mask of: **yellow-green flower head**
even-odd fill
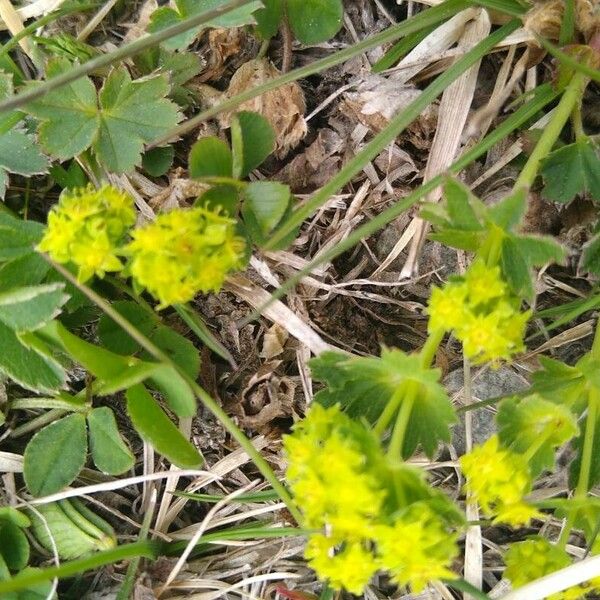
[[[310,563],[312,569],[334,589],[344,589],[353,594],[360,595],[378,569],[378,563],[370,550],[366,548],[364,542],[349,542],[344,544],[341,549],[337,550],[333,539],[320,534],[311,536],[306,548],[305,556]]]
[[[465,490],[477,500],[486,516],[493,517],[496,523],[500,522],[516,526],[528,523],[531,518],[538,516],[537,511],[525,502],[524,498],[531,490],[531,476],[527,462],[522,455],[500,447],[498,435],[494,435],[482,445],[476,447],[469,453],[460,458],[460,466],[466,478]]]
[[[391,526],[379,526],[376,531],[377,549],[381,567],[389,571],[393,581],[400,586],[410,585],[412,591],[419,593],[430,581],[445,578],[456,578],[449,568],[458,551],[456,543],[456,536],[450,533],[441,518],[426,503],[418,502],[413,504],[400,515]]]
[[[130,259],[128,269],[137,287],[146,289],[160,301],[159,308],[191,300],[198,292],[219,291],[228,273],[240,267],[243,262],[245,241],[236,235],[235,221],[208,209],[198,207],[191,209],[176,209],[158,216],[155,221],[133,231],[132,240],[125,250]]]
[[[127,194],[111,186],[106,185],[97,190],[90,186],[76,190],[65,190],[61,195],[58,204],[54,206],[48,216],[48,226],[37,250],[48,253],[54,261],[61,263],[74,263],[78,268],[78,277],[80,281],[85,281],[95,275],[102,277],[106,272],[120,271],[124,267],[117,255],[119,247],[127,231],[135,221],[135,212],[132,198]]]
[[[536,537],[531,539],[511,545],[507,551],[504,558],[506,565],[504,576],[511,581],[513,587],[517,588],[564,568],[571,564],[571,559],[565,550],[553,544],[541,537]],[[587,594],[600,589],[600,578],[595,578],[589,581],[548,596],[547,600],[577,600],[585,598]]]
[[[530,316],[529,312],[518,312],[519,300],[510,294],[507,284],[502,280],[499,267],[487,267],[484,262],[477,260],[471,266],[463,278],[457,281],[451,281],[442,288],[434,288],[428,305],[429,323],[429,332],[452,331],[458,340],[462,341],[464,354],[476,364],[510,359],[511,356],[523,350],[523,338],[527,322]]]

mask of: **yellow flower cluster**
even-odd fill
[[[128,272],[132,275],[134,283],[140,289],[145,288],[160,301],[159,308],[189,301],[199,292],[219,291],[227,274],[242,264],[245,246],[244,240],[236,234],[235,221],[217,213],[201,207],[190,209],[176,209],[158,216],[155,221],[132,231],[132,240],[124,249],[129,258]]]
[[[517,588],[566,567],[571,564],[571,559],[565,550],[554,545],[544,538],[537,537],[525,541],[513,544],[506,553],[504,558],[506,565],[504,576],[511,581],[512,585]],[[579,600],[585,598],[587,594],[600,591],[600,578],[595,578],[589,581],[548,596],[547,600]]]
[[[460,458],[460,466],[466,478],[465,490],[477,500],[486,516],[494,516],[494,523],[504,523],[516,526],[528,523],[531,518],[539,516],[538,512],[524,501],[525,495],[531,491],[531,476],[528,464],[522,455],[500,447],[498,435],[494,435],[485,442]]]
[[[130,196],[110,186],[104,186],[96,190],[91,187],[74,190],[66,190],[62,193],[58,204],[54,206],[48,216],[48,224],[45,234],[38,247],[39,251],[46,252],[58,263],[74,263],[78,268],[78,279],[83,282],[95,275],[102,277],[105,273],[122,270],[123,265],[117,254],[121,242],[127,231],[135,221],[135,213],[132,200]]]
[[[445,521],[424,502],[415,502],[399,510],[390,509],[385,482],[391,474],[378,441],[363,425],[350,419],[336,406],[327,408],[314,404],[305,418],[295,426],[293,435],[286,436],[284,443],[288,461],[287,478],[291,489],[303,513],[305,527],[317,530],[309,539],[305,555],[320,578],[326,579],[332,588],[360,594],[377,570],[387,570],[396,583],[410,586],[418,592],[431,580],[454,576],[448,567],[457,552],[455,535],[448,531]]]
[[[518,311],[519,301],[510,292],[506,283],[502,280],[499,267],[487,267],[483,261],[478,260],[473,263],[463,278],[447,283],[443,288],[434,288],[431,295],[428,308],[430,332],[452,331],[462,343],[465,355],[476,363],[507,359],[523,349],[523,336],[530,313]]]

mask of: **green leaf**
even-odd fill
[[[283,13],[283,0],[261,0],[264,7],[253,14],[256,21],[256,29],[262,39],[267,40],[273,37],[277,34]]]
[[[237,216],[239,202],[240,201],[238,191],[234,186],[228,185],[217,185],[212,187],[201,195],[194,205],[203,206],[211,210],[215,210],[220,207],[228,216]]]
[[[170,328],[163,326],[159,326],[150,336],[150,340],[172,359],[174,363],[182,369],[190,378],[194,379],[198,376],[200,369],[200,357],[198,351],[192,342]]]
[[[61,366],[54,360],[47,355],[41,354],[23,344],[11,329],[0,323],[0,364],[0,372],[14,381],[21,386],[37,393],[52,393],[64,385],[66,376]]]
[[[140,346],[124,329],[104,313],[99,320],[97,328],[97,335],[102,345],[107,349],[118,354],[127,356],[135,354],[141,350]],[[112,303],[112,308],[120,314],[145,336],[149,336],[154,328],[156,323],[151,314],[134,301],[124,300],[120,300]]]
[[[238,161],[241,165],[241,171],[239,177],[244,178],[254,169],[258,167],[275,149],[275,133],[268,120],[258,113],[243,111],[236,114],[232,121],[232,144],[234,152],[234,162]],[[236,140],[235,131],[241,139]],[[241,149],[241,157],[236,156]]]
[[[283,217],[290,204],[290,200],[291,196],[289,186],[281,183],[269,181],[250,182],[244,191],[244,202],[242,211],[245,218],[249,213],[253,216],[260,229],[260,233],[265,236],[274,229]]]
[[[488,209],[487,214],[491,222],[506,232],[511,230],[519,224],[525,214],[527,206],[527,196],[523,189],[511,194],[493,206]]]
[[[44,232],[44,225],[33,221],[23,221],[12,216],[7,213],[0,212],[0,261],[12,260],[32,253],[36,244],[41,240]]]
[[[291,28],[298,40],[307,45],[320,43],[329,40],[341,29],[343,14],[342,0],[287,0],[287,14]]]
[[[531,278],[530,267],[523,256],[517,243],[512,236],[505,236],[502,241],[501,256],[501,261],[502,271],[510,287],[517,296],[528,299],[532,299],[534,295],[534,291]]]
[[[45,95],[27,106],[27,111],[42,121],[39,128],[40,140],[45,149],[53,156],[62,159],[74,157],[91,147],[102,165],[110,171],[117,173],[128,172],[141,163],[141,156],[144,144],[164,135],[177,124],[181,117],[175,104],[166,98],[170,88],[165,75],[158,75],[133,81],[125,67],[111,70],[99,94],[90,78],[84,77]],[[48,68],[48,77],[56,75],[72,66],[66,61],[52,61]]]
[[[155,400],[142,385],[137,385],[126,391],[128,413],[135,428],[143,439],[150,443],[157,451],[178,467],[185,468],[195,468],[201,465],[202,460],[197,450],[181,433],[166,415]]]
[[[85,463],[87,452],[87,442],[85,418],[83,414],[75,413],[50,424],[42,429],[32,437],[25,450],[24,457],[24,478],[30,492],[37,497],[52,494],[60,491],[77,477]]]
[[[450,228],[466,231],[478,231],[482,230],[482,226],[472,206],[474,197],[469,188],[460,182],[452,178],[448,178],[444,186],[444,197],[446,201],[447,212],[450,222]]]
[[[160,177],[166,174],[172,166],[175,152],[173,146],[166,146],[151,149],[144,153],[142,160],[142,167],[151,177]]]
[[[5,507],[0,507],[0,522],[4,522],[8,521],[21,528],[26,528],[30,526],[30,519],[22,512],[12,507],[8,506],[3,506]]]
[[[201,12],[206,12],[226,4],[228,0],[203,0],[199,2],[195,0],[175,0],[175,9],[164,7],[157,9],[152,15],[148,31],[153,32],[158,31],[182,21]],[[255,1],[221,16],[207,23],[206,27],[219,27],[228,28],[241,26],[254,23],[252,13],[263,6],[259,1]],[[184,48],[191,44],[202,28],[197,28],[174,37],[163,43],[164,47],[172,50]]]
[[[134,457],[120,435],[113,411],[108,407],[100,407],[92,410],[87,417],[91,455],[97,468],[104,473],[114,475],[122,474],[132,468],[135,462]]]
[[[16,332],[23,331],[31,331],[39,328],[55,317],[60,313],[60,307],[68,300],[68,296],[64,293],[64,286],[60,284],[47,284],[42,285],[18,288],[9,292],[0,293],[0,320]]]
[[[195,395],[187,383],[175,369],[167,365],[160,365],[158,369],[154,372],[150,380],[157,389],[161,392],[169,406],[177,416],[184,418],[194,416],[197,409]]]
[[[61,347],[74,359],[100,380],[100,385],[94,385],[94,393],[109,395],[142,381],[153,374],[158,368],[160,364],[144,362],[132,357],[125,357],[114,353],[79,338],[71,333],[57,321],[53,321],[40,330],[42,337],[47,339]]]
[[[233,160],[231,151],[226,143],[217,137],[212,136],[208,136],[201,139],[193,145],[189,157],[189,173],[191,178],[195,179],[211,177],[231,177],[233,169]]]
[[[439,382],[440,369],[423,369],[418,356],[409,356],[398,350],[383,349],[381,358],[371,357],[349,357],[341,353],[325,352],[310,362],[313,378],[327,382],[327,387],[316,394],[314,400],[328,407],[338,402],[352,416],[374,422],[395,394],[402,393],[408,381],[417,387],[417,396],[410,415],[403,447],[403,457],[408,458],[420,444],[428,456],[433,456],[440,441],[448,442],[450,438],[450,425],[457,421],[450,399]]]
[[[541,172],[545,182],[545,186],[543,190],[544,197],[557,202],[566,203],[571,201],[576,195],[587,193],[595,200],[600,201],[600,154],[597,146],[590,138],[584,138],[572,144],[564,146],[549,154],[542,167]]]
[[[513,236],[519,248],[520,251],[527,261],[530,266],[540,267],[552,262],[559,264],[563,264],[566,257],[566,252],[564,247],[552,238],[547,236],[521,235]]]
[[[0,552],[8,568],[12,571],[19,571],[26,567],[29,561],[30,552],[29,543],[25,534],[19,526],[10,521],[0,522]]]
[[[452,247],[474,252],[478,250],[481,245],[484,238],[484,230],[477,232],[451,229],[449,228],[445,228],[441,231],[437,231],[428,235],[429,239],[433,240]]]
[[[90,78],[83,77],[46,94],[26,107],[28,112],[42,121],[41,125],[38,130],[40,142],[46,151],[54,157],[60,159],[67,159],[78,155],[91,146],[97,135],[99,124],[99,115],[96,89]],[[72,68],[71,62],[63,59],[54,59],[49,62],[46,71],[47,80]]]
[[[600,275],[600,234],[597,234],[588,241],[584,246],[581,261],[582,268],[595,275]]]
[[[497,419],[499,427],[499,436],[502,444],[519,453],[526,453],[531,446],[543,440],[539,448],[530,460],[530,466],[534,477],[544,470],[552,470],[554,466],[554,452],[556,448],[564,444],[579,433],[576,416],[565,406],[545,400],[538,395],[532,395],[521,399],[515,397],[505,399],[500,403]]]
[[[100,112],[100,126],[94,148],[100,162],[110,171],[118,173],[128,172],[141,163],[141,156],[144,144],[163,136],[177,124],[181,118],[176,105],[166,98],[169,91],[169,85],[165,76],[160,75],[133,81],[125,68],[118,68],[111,72],[99,94]]]
[[[16,288],[26,286],[32,286],[40,283],[44,278],[50,269],[50,265],[37,252],[31,252],[0,266],[0,291],[3,292]]]

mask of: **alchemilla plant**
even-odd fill
[[[445,0],[352,45],[327,44],[323,59],[289,71],[293,40],[308,46],[326,43],[343,28],[346,7],[342,0],[176,0],[140,20],[141,36],[108,54],[84,41],[91,31],[53,36],[33,35],[60,17],[96,7],[73,1],[22,29],[11,3],[0,3],[0,16],[13,35],[0,50],[0,210],[0,422],[5,487],[0,496],[0,598],[55,598],[58,582],[112,564],[120,600],[133,597],[140,558],[196,556],[239,540],[294,536],[306,538],[304,556],[323,600],[333,592],[359,595],[380,582],[403,597],[432,589],[488,599],[464,567],[472,528],[502,528],[495,566],[519,599],[573,600],[599,594],[600,502],[593,490],[600,482],[600,327],[588,352],[570,364],[539,355],[528,390],[485,402],[496,408],[496,429],[488,438],[448,457],[454,494],[434,482],[425,463],[444,452],[463,413],[482,407],[477,401],[458,408],[445,387],[439,359],[443,344],[458,349],[467,383],[471,366],[495,371],[520,358],[543,318],[558,315],[550,330],[599,307],[598,294],[542,313],[536,305],[536,269],[566,262],[566,249],[553,238],[530,234],[524,226],[529,200],[540,191],[551,201],[566,204],[581,195],[600,200],[600,155],[596,136],[586,132],[583,114],[585,89],[599,78],[600,21],[592,1],[568,0],[530,6],[518,0],[479,1]],[[269,302],[279,299],[321,263],[328,263],[415,205],[432,229],[428,238],[464,252],[461,271],[432,286],[418,319],[427,338],[414,352],[383,346],[378,356],[325,350],[309,362],[316,392],[307,407],[295,406],[281,443],[286,466],[278,474],[223,406],[199,382],[208,378],[217,390],[219,368],[201,370],[201,345],[235,370],[235,359],[204,323],[194,304],[200,295],[244,288],[243,300],[263,298],[255,283],[239,275],[250,262],[268,283],[279,282]],[[311,237],[299,229],[337,193],[348,188],[450,86],[518,30],[517,39],[536,40],[559,58],[550,80],[516,100],[489,131],[441,174],[317,251]],[[319,190],[300,201],[279,175],[284,148],[296,148],[289,164],[296,170],[306,129],[302,91],[295,81],[393,42],[372,70],[382,73],[456,15],[477,15],[492,28],[475,46],[471,40],[453,63],[427,73],[416,98],[395,115],[386,115]],[[228,435],[227,451],[238,443],[270,489],[238,495],[189,494],[173,502],[171,484],[196,476],[205,459],[191,437],[200,402]],[[460,180],[462,170],[550,108],[543,131],[531,136],[513,188],[495,203],[483,202]],[[180,513],[180,506],[193,502],[262,501],[281,500],[288,509],[271,516],[273,506],[237,515],[239,523],[170,536]],[[91,493],[118,486],[137,471],[146,486],[141,519],[123,535],[117,509],[100,516],[78,497],[77,486],[95,482]],[[228,76],[231,56],[245,57],[244,39],[254,39],[252,64],[269,75],[253,70],[251,87],[222,92],[203,83]],[[578,268],[596,277],[600,275],[600,233],[596,222]],[[152,211],[135,188],[171,190],[176,201]],[[561,491],[538,494],[542,479],[558,467],[569,471]],[[516,65],[529,65],[543,53],[532,41]],[[279,260],[297,273],[284,282],[269,267]],[[201,60],[201,47],[222,44],[221,59]],[[175,560],[173,570],[155,594],[161,597],[182,570]],[[217,125],[190,142],[199,124],[217,115]],[[313,259],[275,251],[309,246]],[[558,572],[570,575],[546,588],[543,578]],[[421,202],[436,188],[443,190],[440,203]],[[168,485],[151,488],[147,480],[167,474]],[[145,450],[135,452],[129,433],[141,437]],[[87,579],[81,576],[67,594],[78,594]],[[281,33],[281,44],[270,54],[270,40]],[[281,73],[271,63],[282,48]],[[307,162],[317,171],[320,149]],[[293,99],[284,116],[272,114]],[[152,489],[165,489],[160,501],[152,496]],[[108,18],[103,9],[91,23]],[[299,335],[296,320],[288,333]]]

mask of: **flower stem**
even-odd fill
[[[534,182],[539,170],[541,162],[548,156],[573,111],[580,102],[588,80],[587,76],[577,71],[573,76],[563,93],[562,97],[550,121],[544,130],[539,140],[517,180],[514,187],[515,191],[521,188],[529,188]]]
[[[431,333],[430,333],[425,343],[419,352],[421,359],[421,363],[424,368],[429,368],[435,358],[439,346],[446,332],[442,330],[437,330]]]
[[[407,427],[416,398],[418,390],[418,384],[410,380],[406,385],[401,404],[394,427],[388,451],[388,455],[395,461],[402,456],[402,450]]]

